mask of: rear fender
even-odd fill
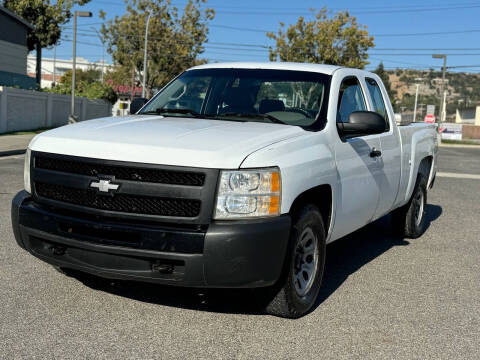
[[[436,140],[432,141],[432,129],[426,129],[416,132],[412,135],[411,150],[409,163],[410,167],[409,172],[409,176],[406,194],[404,200],[405,203],[410,199],[415,185],[418,173],[422,172],[428,180],[430,182],[433,177],[433,172],[435,160],[436,146]]]

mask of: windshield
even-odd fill
[[[138,114],[158,113],[165,116],[202,117],[222,120],[243,121],[269,122],[300,126],[306,128],[322,128],[326,118],[328,99],[328,91],[331,77],[324,74],[308,72],[283,70],[239,69],[201,69],[187,71],[173,81],[158,94]]]

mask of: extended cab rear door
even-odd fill
[[[378,205],[373,219],[377,219],[391,211],[399,189],[401,174],[401,148],[397,125],[393,122],[394,115],[387,92],[380,79],[375,74],[368,74],[363,79],[366,86],[370,103],[370,110],[375,111],[382,115],[385,119],[387,123],[386,131],[376,136],[380,141],[382,155],[378,159],[379,171],[376,175],[380,193]]]
[[[341,139],[337,132],[333,137],[334,148],[338,175],[336,198],[335,224],[332,235],[333,240],[343,236],[367,224],[375,214],[380,193],[379,179],[382,171],[377,157],[371,157],[373,149],[380,150],[381,146],[380,140],[378,135],[361,136],[347,139]],[[343,69],[336,74],[337,81],[333,82],[331,96],[336,98],[337,122],[347,122],[350,114],[355,111],[369,110],[370,104],[367,94],[367,90],[360,73],[355,76],[355,70]]]

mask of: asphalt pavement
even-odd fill
[[[22,154],[24,153],[29,143],[33,138],[37,134],[25,134],[23,135],[0,135],[0,157],[7,156]]]
[[[113,359],[220,358],[301,359],[479,359],[480,352],[480,179],[439,177],[428,195],[428,229],[422,237],[414,240],[402,239],[392,235],[388,216],[327,247],[327,263],[323,288],[316,307],[309,315],[297,320],[288,320],[261,314],[251,304],[251,293],[247,291],[202,291],[123,282],[105,281],[91,277],[70,277],[63,275],[18,247],[14,240],[10,225],[10,202],[15,193],[22,188],[23,156],[0,157],[0,262],[0,358]],[[480,174],[480,149],[440,148],[439,171],[445,173]]]

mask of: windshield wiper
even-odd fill
[[[230,116],[235,117],[252,118],[267,119],[271,121],[272,123],[283,124],[287,124],[272,115],[266,114],[245,113],[230,112],[229,112],[222,114],[218,116],[225,116],[229,117]]]
[[[202,117],[202,115],[191,109],[186,108],[170,109],[162,108],[158,108],[152,111],[147,111],[140,113],[143,114],[165,114],[169,113],[174,114],[180,114],[191,115],[195,117]]]
[[[160,115],[161,114],[166,114],[170,113],[175,114],[175,113],[188,115],[189,114],[196,118],[210,119],[215,120],[219,120],[219,117],[215,115],[200,114],[195,111],[191,109],[186,108],[172,109],[158,108],[158,109],[150,111],[146,111],[139,114],[141,115],[154,114]],[[248,120],[236,119],[224,119],[228,121],[246,122]]]

